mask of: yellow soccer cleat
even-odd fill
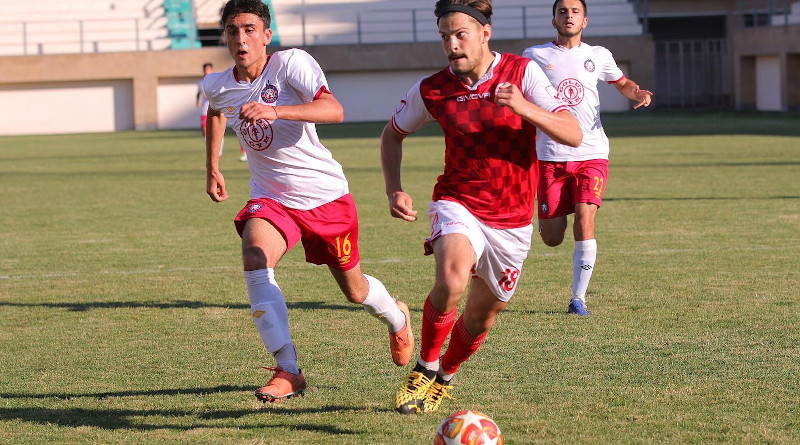
[[[429,388],[433,383],[433,375],[427,376],[424,369],[418,364],[405,378],[404,384],[396,394],[395,405],[397,411],[404,414],[413,414],[422,412],[424,400]],[[428,371],[432,374],[434,372]]]

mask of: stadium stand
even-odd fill
[[[220,37],[221,30],[220,23],[221,20],[220,13],[227,0],[194,0],[194,10],[196,17],[197,28],[199,31],[199,37],[203,46],[217,46],[223,43]],[[279,31],[277,25],[278,21],[273,6],[274,1],[266,0],[262,0],[269,5],[273,18],[271,28],[273,32],[272,41],[272,46],[281,46],[281,40]],[[278,1],[283,2],[283,0]]]
[[[166,25],[171,41],[171,49],[182,49],[200,47],[200,44],[197,38],[197,25],[194,13],[192,0],[164,0],[164,8],[167,19]]]
[[[204,46],[220,45],[219,32],[220,11],[226,0],[40,0],[37,4],[37,11],[46,11],[45,15],[33,14],[29,5],[18,0],[0,0],[3,16],[0,22],[0,55],[25,55],[182,49],[199,47],[201,38]],[[270,3],[274,14],[273,46],[297,46],[408,42],[433,42],[439,39],[433,21],[432,0],[408,0],[403,2],[352,0],[283,0]],[[494,39],[552,38],[551,2],[532,2],[525,0],[507,0],[494,7]],[[642,28],[632,2],[625,0],[592,0],[590,10],[591,25],[586,32],[586,36],[607,36],[642,35]]]
[[[75,0],[67,2],[60,0],[39,0],[36,4],[36,14],[29,3],[16,0],[0,0],[0,7],[3,13],[0,23],[0,55],[27,55],[155,50],[171,48],[163,0]]]
[[[283,0],[273,5],[283,44],[287,46],[404,42],[430,42],[440,40],[433,22],[433,2],[429,0],[407,0],[401,3],[381,1],[303,0]],[[508,0],[494,5],[494,39],[545,38],[552,37],[554,32],[550,24],[552,17],[552,3],[521,0]],[[629,35],[642,35],[642,27],[632,2],[625,0],[592,0],[589,12],[591,25],[587,31],[586,36]]]

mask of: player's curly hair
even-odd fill
[[[485,16],[488,24],[491,24],[492,8],[492,0],[438,0],[436,3],[434,13],[437,17],[441,17],[441,12],[447,5],[464,5],[475,9]]]
[[[561,0],[556,0],[553,4],[552,9],[554,19],[556,14],[557,5]],[[579,0],[582,4],[584,12],[584,15],[587,16],[588,14],[587,8],[585,0]]]
[[[260,0],[229,0],[223,7],[221,15],[221,23],[224,29],[227,20],[230,18],[240,14],[247,13],[253,14],[261,18],[264,24],[265,29],[269,28],[271,24],[271,17],[269,7],[265,3]]]

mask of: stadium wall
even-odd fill
[[[736,102],[736,108],[742,110],[783,111],[800,111],[800,25],[766,27],[737,29],[731,34],[734,63],[734,79]]]
[[[199,112],[195,107],[195,96],[203,62],[212,62],[218,71],[232,65],[225,46],[174,51],[155,51],[1,57],[0,62],[0,104],[0,135],[97,132],[130,130],[199,128]],[[345,108],[345,121],[350,122],[384,121],[389,119],[398,101],[419,78],[442,69],[445,61],[439,43],[386,44],[317,46],[306,48],[319,62],[327,74],[332,89]],[[634,37],[600,37],[592,39],[591,43],[605,46],[612,50],[623,71],[642,85],[653,85],[653,45],[648,36]],[[604,97],[604,111],[628,110],[631,104],[608,87],[601,92]],[[538,42],[519,40],[493,41],[493,50],[519,54],[525,47]],[[269,48],[271,52],[281,48]]]

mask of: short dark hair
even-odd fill
[[[556,13],[556,8],[558,3],[564,0],[556,0],[553,4],[552,9],[553,17],[555,17]],[[587,8],[585,0],[580,0],[583,6],[585,15],[589,15],[588,14]]]
[[[228,19],[237,15],[247,13],[253,14],[261,18],[265,29],[269,28],[271,24],[271,17],[269,7],[265,3],[260,0],[230,0],[224,5],[221,16],[221,23],[223,28],[224,28]]]
[[[477,10],[486,17],[488,24],[491,24],[492,8],[492,0],[439,0],[436,3],[434,13],[437,17],[442,16],[441,11],[447,6],[452,4],[455,5],[465,5]]]
[[[207,62],[203,64],[202,68],[204,69],[208,67],[209,67],[213,68],[213,64],[209,62]]]

